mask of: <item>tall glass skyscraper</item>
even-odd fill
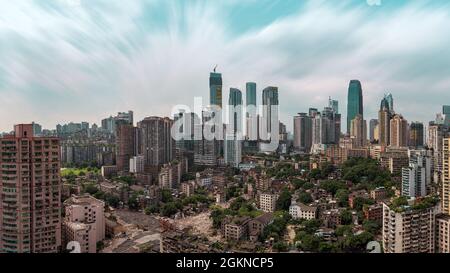
[[[311,149],[312,143],[312,118],[305,113],[299,113],[298,116],[294,116],[294,149],[297,151],[305,152],[309,153]]]
[[[218,106],[222,109],[222,74],[214,72],[210,73],[209,85],[210,87],[210,105],[213,106]]]
[[[388,104],[389,109],[392,115],[393,113],[394,115],[394,102],[393,95],[390,93],[389,93],[385,95],[385,98]]]
[[[257,102],[256,83],[252,82],[248,82],[246,85],[246,140],[257,140],[258,136],[258,131],[257,108]],[[250,142],[246,142],[247,146],[253,145],[253,148],[258,147],[256,142],[250,144]]]
[[[379,122],[378,135],[379,133],[379,143],[383,146],[389,146],[390,144],[390,122],[392,117],[392,113],[389,107],[389,103],[386,97],[387,96],[384,96],[381,102],[380,106],[378,122]]]
[[[361,115],[363,118],[363,99],[362,88],[361,84],[359,80],[352,80],[349,85],[348,94],[347,118],[347,133],[350,134],[351,122],[357,115]]]
[[[256,96],[256,83],[250,82],[246,84],[246,106],[247,106],[251,105],[256,106],[257,99]]]
[[[229,101],[229,106],[231,107],[229,111],[230,116],[229,117],[229,121],[233,126],[233,133],[236,134],[237,132],[242,133],[242,92],[239,90],[235,88],[230,88]]]
[[[442,113],[444,121],[443,120],[444,124],[444,125],[449,126],[450,126],[450,105],[444,105],[443,108]]]
[[[229,101],[229,105],[231,105],[235,106],[242,105],[242,92],[239,90],[235,88],[230,88]]]
[[[262,103],[264,108],[263,110],[263,114],[265,118],[264,122],[266,123],[267,132],[271,132],[271,123],[273,118],[272,113],[272,106],[277,106],[279,105],[278,94],[278,87],[268,87],[263,90],[262,101]]]
[[[369,138],[372,143],[379,140],[379,133],[376,133],[379,131],[379,127],[377,131],[377,128],[379,124],[379,123],[378,119],[371,119],[369,125]]]
[[[422,148],[424,145],[424,127],[423,123],[419,122],[413,122],[410,124],[409,133],[409,146],[415,148]]]
[[[278,133],[279,133],[278,107],[279,103],[278,96],[278,87],[268,87],[263,90],[262,98],[263,112],[262,123],[260,127],[260,136],[263,140],[268,141],[270,137],[271,141],[270,145],[266,145],[266,143],[262,143],[260,147],[262,152],[271,151],[274,149],[274,145],[278,146],[279,143],[274,143],[279,139],[272,139],[279,137]]]
[[[446,115],[450,115],[450,105],[444,105],[443,108],[443,114]]]
[[[243,127],[242,126],[242,92],[239,90],[234,88],[230,88],[229,100],[228,104],[230,108],[229,109],[229,124],[230,128],[227,128],[226,138],[224,142],[224,158],[226,163],[235,167],[237,167],[242,160],[242,144],[241,140]]]

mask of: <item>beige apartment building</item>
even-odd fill
[[[88,194],[79,196],[74,195],[64,202],[65,210],[65,217],[63,225],[63,235],[64,243],[67,244],[68,242],[75,241],[79,243],[81,248],[81,253],[97,253],[97,242],[104,240],[105,236],[105,229],[104,202],[97,199]]]
[[[357,115],[351,122],[351,126],[350,133],[353,143],[352,148],[358,148],[363,147],[366,145],[367,139],[367,133],[366,135],[367,129],[367,124],[362,115]]]
[[[409,134],[409,129],[407,120],[404,119],[403,116],[397,114],[391,119],[390,124],[390,146],[393,147],[406,147],[408,146]]]
[[[195,180],[191,180],[193,181],[189,181],[181,183],[181,192],[185,194],[187,198],[188,197],[189,197],[195,193],[196,185]]]
[[[441,194],[442,198],[441,202],[442,206],[442,213],[447,214],[445,215],[450,215],[450,138],[445,138],[443,141],[443,162],[442,183],[442,187]]]
[[[247,238],[248,236],[249,227],[249,223],[252,219],[248,217],[235,217],[237,218],[227,217],[229,218],[225,218],[222,224],[221,230],[224,238],[229,241],[239,241]]]
[[[162,189],[174,189],[179,187],[181,182],[181,177],[185,172],[181,163],[172,163],[168,164],[164,164],[159,173],[158,178],[159,187]]]
[[[390,147],[386,149],[386,151],[381,153],[380,162],[381,166],[386,169],[388,169],[391,173],[395,174],[393,173],[401,174],[403,168],[409,166],[409,162],[408,149],[406,148],[396,148]]]
[[[279,196],[278,194],[262,193],[259,197],[259,206],[261,210],[267,213],[274,212],[276,209],[276,203]]]
[[[250,221],[248,225],[249,231],[249,239],[254,242],[258,241],[260,235],[263,234],[265,227],[273,223],[274,219],[274,217],[273,213],[266,213],[262,215],[251,220]]]
[[[441,200],[441,209],[443,214],[437,217],[436,228],[436,247],[438,253],[450,253],[450,138],[444,138],[443,141],[442,171]]]
[[[32,124],[14,126],[14,133],[0,138],[0,252],[9,253],[55,253],[61,249],[61,200],[60,157],[60,144],[58,138],[48,137],[34,137]]]
[[[436,252],[439,253],[450,253],[450,215],[445,215],[443,214],[436,217]]]
[[[439,210],[438,206],[421,209],[414,209],[408,206],[401,208],[401,210],[391,209],[388,204],[383,204],[383,228],[382,233],[384,253],[435,253],[435,243],[436,215]]]

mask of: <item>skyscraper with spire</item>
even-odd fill
[[[216,73],[216,68],[214,68],[214,71],[210,73],[209,83],[210,91],[210,105],[213,106],[217,106],[221,108],[222,108],[222,76],[220,73]]]
[[[338,101],[333,99],[330,96],[329,99],[329,108],[331,108],[335,114],[339,114],[339,103]]]

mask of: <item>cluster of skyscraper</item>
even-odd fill
[[[210,90],[210,105],[203,107],[200,118],[197,113],[181,111],[175,116],[175,122],[180,121],[180,130],[176,130],[179,134],[177,141],[177,146],[182,149],[185,154],[193,153],[194,163],[199,165],[210,166],[220,165],[222,159],[224,164],[236,167],[241,163],[243,150],[250,152],[258,152],[273,151],[273,146],[270,145],[272,131],[279,135],[278,106],[278,87],[267,87],[262,92],[262,116],[258,112],[256,83],[250,82],[246,84],[246,102],[244,108],[242,91],[236,88],[230,88],[228,103],[224,108],[222,101],[223,94],[222,75],[215,71],[210,74],[209,86]],[[227,117],[228,123],[222,121]],[[276,140],[276,150],[279,144]]]
[[[367,136],[367,124],[364,118],[363,91],[361,82],[357,80],[352,80],[349,85],[348,92],[347,117],[347,134],[341,135],[341,117],[338,110],[338,102],[330,98],[328,106],[321,112],[314,108],[310,108],[308,113],[301,113],[294,117],[294,136],[293,147],[296,152],[316,154],[326,154],[329,160],[333,161],[335,157],[346,158],[350,156],[372,156],[380,159],[383,165],[387,167],[393,172],[399,172],[402,177],[402,195],[409,197],[418,197],[425,196],[433,192],[433,188],[446,176],[444,168],[443,141],[449,133],[450,121],[450,106],[444,106],[442,113],[437,115],[436,120],[429,123],[426,139],[425,135],[425,126],[420,122],[409,123],[401,114],[395,112],[393,94],[385,94],[381,101],[378,118],[370,120],[370,141]]]
[[[170,162],[175,159],[175,154],[176,148],[174,139],[171,136],[171,128],[174,121],[168,118],[156,117],[148,117],[137,123],[137,127],[130,123],[124,121],[117,124],[116,135],[116,163],[118,171],[127,172],[130,170],[130,159],[139,156],[143,158],[144,169],[150,173],[157,173],[161,166]]]
[[[339,114],[338,101],[330,99],[328,106],[324,108],[322,112],[320,112],[315,108],[310,108],[308,113],[300,113],[294,117],[294,149],[301,152],[309,153],[311,150],[326,144],[338,144],[341,136],[341,114]]]
[[[17,125],[12,133],[0,137],[0,252],[58,252],[61,248],[61,159],[68,158],[71,143],[82,146],[73,136],[89,137],[94,136],[113,135],[115,151],[114,166],[102,165],[115,168],[120,172],[144,173],[158,176],[163,188],[172,188],[173,181],[179,180],[179,175],[170,166],[177,159],[187,159],[192,164],[208,166],[227,165],[238,167],[244,152],[274,152],[273,145],[278,149],[284,145],[283,152],[288,151],[286,127],[279,122],[277,110],[279,104],[278,87],[267,87],[262,92],[262,112],[257,109],[257,83],[247,83],[244,109],[242,91],[231,87],[227,107],[222,105],[222,75],[214,71],[210,76],[210,105],[202,109],[201,114],[180,111],[173,119],[165,117],[147,117],[135,125],[132,111],[102,120],[101,129],[94,125],[90,128],[87,122],[58,125],[55,132],[45,131],[39,124]],[[436,221],[422,221],[426,227],[437,225],[436,230],[447,229],[437,235],[440,252],[450,252],[450,177],[450,106],[444,106],[441,113],[428,126],[425,139],[425,126],[419,122],[408,123],[401,115],[395,112],[393,94],[386,94],[381,101],[377,119],[370,120],[370,142],[367,138],[367,126],[364,116],[362,84],[357,80],[352,80],[348,87],[347,134],[341,134],[341,118],[338,101],[330,98],[328,105],[321,111],[311,107],[308,113],[301,113],[294,117],[294,136],[293,147],[298,152],[330,155],[331,161],[336,157],[365,156],[379,159],[381,164],[393,173],[398,172],[401,176],[401,195],[410,198],[415,198],[438,194],[441,202],[440,211],[444,216],[438,218],[434,212],[429,211],[419,217],[436,217]],[[394,220],[400,217],[414,222],[416,217],[412,212],[395,218],[396,212],[385,207],[387,229],[391,226],[409,229]],[[388,238],[385,249],[395,251],[399,243]],[[220,110],[226,108],[228,123],[221,123],[223,116]],[[173,130],[174,124],[179,121],[181,125],[178,132]],[[175,140],[174,134],[180,133],[183,138]],[[61,145],[61,140],[68,141],[67,145]],[[428,234],[425,243],[433,236]],[[428,245],[425,250],[434,249]],[[273,142],[274,131],[277,136]],[[181,169],[180,163],[176,168]]]
[[[394,100],[392,94],[386,94],[381,101],[378,119],[374,119],[370,120],[369,129],[369,140],[367,133],[367,122],[364,117],[363,92],[361,82],[357,80],[352,80],[349,85],[348,92],[347,115],[347,127],[345,136],[341,134],[341,116],[338,111],[338,102],[330,99],[329,105],[321,113],[315,108],[310,108],[308,113],[300,113],[294,117],[294,141],[293,146],[296,151],[301,152],[308,152],[316,150],[324,145],[334,144],[338,144],[342,138],[349,138],[353,147],[365,147],[368,143],[377,144],[387,147],[412,147],[419,148],[425,146],[425,128],[422,122],[413,122],[409,124],[407,120],[400,114],[396,113],[394,109]],[[435,124],[448,124],[450,119],[450,115],[446,114],[449,110],[447,106],[444,106],[443,114],[437,117]]]

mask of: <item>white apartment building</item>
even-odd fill
[[[304,219],[309,220],[316,219],[317,215],[317,208],[308,206],[301,203],[297,203],[295,202],[290,206],[289,211],[289,213],[292,217],[294,219]]]
[[[130,168],[130,173],[143,173],[144,171],[145,160],[144,156],[135,156],[131,158],[130,159],[130,164],[129,162]]]

